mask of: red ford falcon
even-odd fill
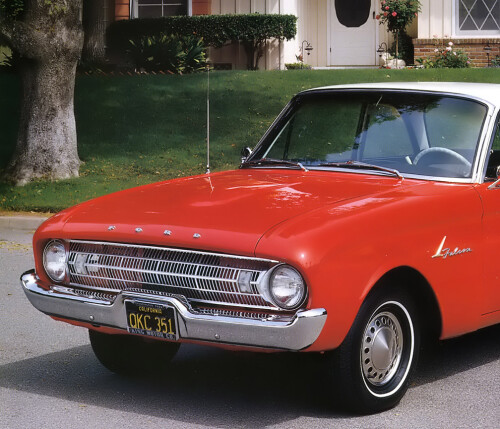
[[[331,399],[363,413],[379,411],[396,405],[406,391],[417,360],[422,336],[434,335],[444,340],[500,322],[500,278],[495,256],[500,246],[500,85],[444,83],[364,84],[313,89],[295,96],[237,170],[179,179],[115,193],[69,208],[46,221],[34,235],[35,269],[22,275],[22,285],[33,306],[52,317],[88,329],[93,350],[104,366],[117,373],[137,372],[149,367],[165,368],[182,343],[188,341],[234,348],[270,351],[325,352],[332,384],[340,393]]]

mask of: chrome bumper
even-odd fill
[[[48,290],[40,287],[34,269],[21,275],[21,283],[28,299],[35,308],[49,315],[92,324],[96,326],[103,326],[127,330],[127,319],[124,300],[132,300],[169,305],[176,309],[179,338],[217,343],[287,350],[300,350],[308,347],[317,339],[325,323],[327,315],[325,309],[299,310],[293,317],[271,317],[267,319],[253,319],[215,315],[198,314],[194,312],[184,303],[174,297],[159,296],[127,291],[122,292],[112,301],[104,299],[84,297],[71,293],[71,289],[54,285]]]

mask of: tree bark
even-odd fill
[[[106,0],[85,0],[83,6],[84,48],[83,46],[82,58],[84,62],[95,64],[102,64],[105,60],[105,35],[106,29],[105,25],[104,6]]]
[[[83,44],[83,35],[80,19],[82,0],[52,0],[48,3],[44,0],[27,0],[25,13],[22,21],[13,23],[0,23],[0,31],[8,37],[11,44],[21,55],[20,70],[22,85],[21,113],[15,153],[4,174],[4,179],[19,185],[24,185],[32,180],[40,178],[53,180],[77,177],[80,163],[77,151],[77,140],[74,110],[74,91],[76,68]],[[8,32],[13,28],[15,32]]]

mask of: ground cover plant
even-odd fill
[[[54,182],[34,182],[24,187],[16,187],[0,182],[0,210],[53,212],[100,195],[142,184],[184,176],[204,173],[206,166],[205,138],[206,132],[206,73],[192,75],[132,76],[78,76],[75,97],[79,154],[82,161],[79,178]],[[421,81],[471,81],[500,83],[499,69],[484,69],[380,70],[303,70],[263,72],[212,72],[211,77],[211,149],[212,171],[234,168],[239,165],[241,147],[253,147],[288,100],[298,91],[319,86],[360,82]],[[15,144],[19,112],[19,80],[14,74],[0,74],[0,174],[12,154]]]

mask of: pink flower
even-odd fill
[[[386,1],[382,1],[381,3],[382,5],[386,4]]]
[[[452,50],[451,46],[450,46],[446,47],[447,52],[448,51],[451,51]]]
[[[376,15],[376,19],[379,20],[380,19],[380,15]]]
[[[438,49],[434,49],[434,52],[439,52],[439,50]]]
[[[387,6],[386,5],[385,10],[389,10],[389,6]]]
[[[389,13],[385,12],[382,14],[386,17],[388,14]]]
[[[418,13],[415,13],[415,16],[418,17]]]
[[[396,11],[392,12],[392,16],[394,16],[394,17],[398,14],[395,12]]]
[[[453,46],[453,43],[451,41],[447,44],[450,46]]]

